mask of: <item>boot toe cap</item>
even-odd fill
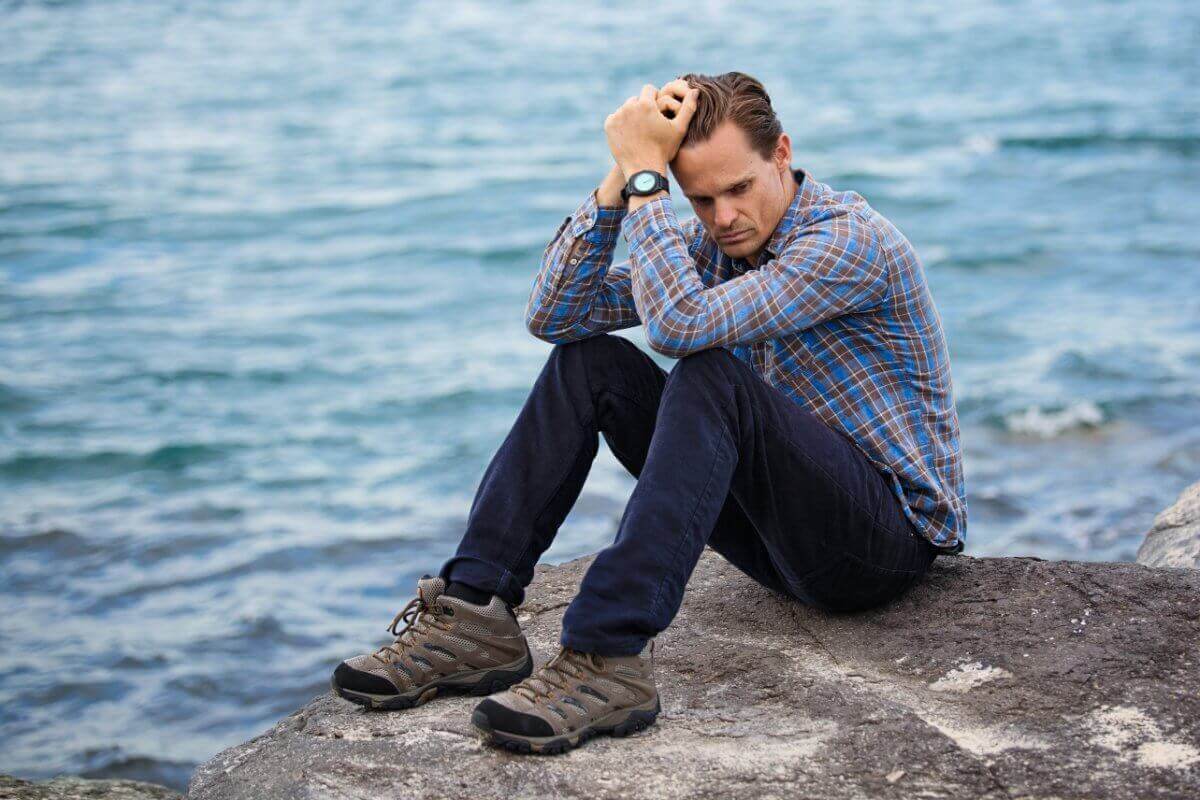
[[[340,688],[352,691],[378,695],[398,694],[397,687],[387,680],[375,674],[357,669],[342,661],[335,670],[333,677],[334,683]]]
[[[481,702],[476,708],[472,716],[473,722],[483,729],[524,736],[545,737],[556,735],[546,720],[534,715],[519,712],[489,698]]]

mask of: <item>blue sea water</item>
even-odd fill
[[[963,437],[970,520],[967,554],[1129,561],[1154,516],[1200,473],[1200,6],[1185,2],[807,3],[788,12],[771,3],[555,3],[134,2],[0,3],[0,770],[36,778],[64,772],[140,777],[182,786],[195,763],[260,731],[322,690],[336,661],[379,643],[393,613],[456,546],[476,485],[551,348],[523,330],[523,307],[546,239],[609,169],[602,119],[630,94],[688,71],[744,70],[763,80],[794,143],[795,164],[838,189],[855,189],[899,225],[920,251],[948,336]],[[588,486],[548,557],[563,561],[607,544],[633,483],[603,446]]]

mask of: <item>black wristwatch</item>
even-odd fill
[[[621,191],[622,200],[627,203],[630,196],[647,196],[652,195],[662,190],[669,190],[669,184],[665,176],[653,170],[642,170],[632,174]]]

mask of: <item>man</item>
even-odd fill
[[[341,696],[374,708],[409,708],[450,687],[494,695],[477,705],[472,720],[489,740],[520,752],[561,752],[600,732],[623,735],[652,724],[661,708],[652,672],[653,641],[680,608],[685,586],[706,544],[756,580],[779,593],[829,611],[864,609],[887,602],[920,580],[937,554],[961,552],[967,518],[958,431],[945,338],[917,256],[900,232],[854,192],[837,192],[791,164],[791,147],[758,80],[737,72],[714,77],[689,74],[657,90],[649,84],[606,119],[605,132],[617,166],[561,227],[545,251],[526,311],[529,331],[556,346],[478,488],[461,545],[437,576],[418,581],[418,596],[393,622],[394,643],[339,665],[332,682]],[[564,617],[560,651],[534,674],[529,650],[511,609],[521,603],[536,566],[582,489],[602,433],[617,459],[638,479],[612,544],[596,555]],[[605,333],[641,323],[653,350],[679,359],[669,374],[630,341]],[[699,218],[679,223],[666,184],[667,165]],[[613,267],[613,249],[623,226],[631,259]]]

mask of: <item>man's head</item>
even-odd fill
[[[676,180],[704,226],[726,255],[753,260],[767,243],[794,196],[796,185],[791,169],[791,145],[771,105],[770,98],[760,82],[745,73],[731,72],[716,76],[688,74],[680,78],[699,91],[697,106],[679,150],[670,165]],[[723,236],[745,232],[737,241],[724,241]]]

